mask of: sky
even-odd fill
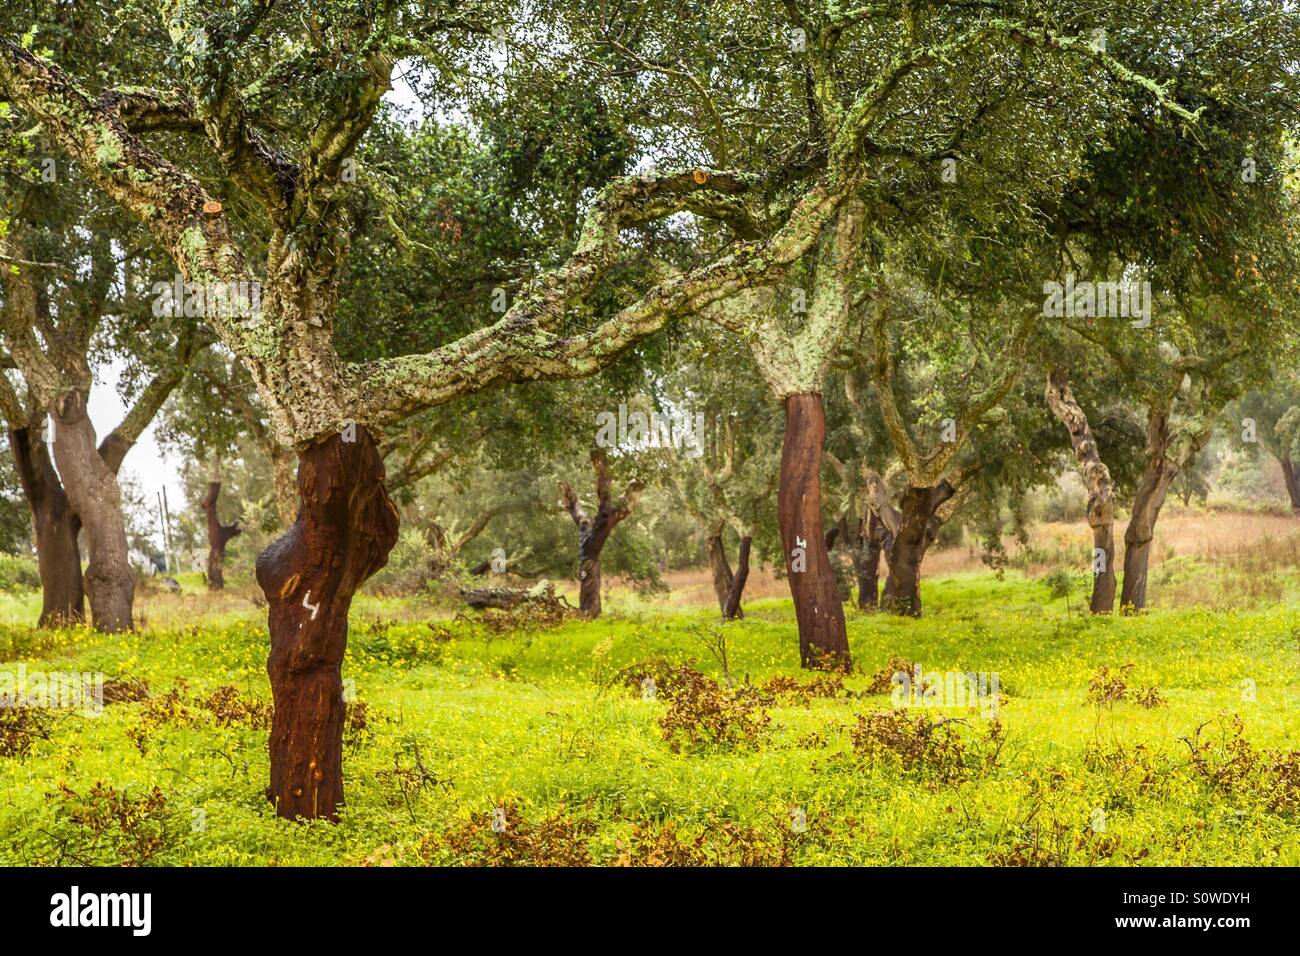
[[[152,509],[159,492],[165,487],[170,511],[175,515],[183,509],[184,492],[180,476],[180,463],[175,454],[166,454],[156,439],[157,415],[123,460],[122,472],[130,476],[143,492],[146,500]],[[117,391],[117,385],[124,363],[119,360],[96,368],[87,407],[98,438],[102,440],[123,418],[127,410]],[[158,547],[162,545],[159,534]]]

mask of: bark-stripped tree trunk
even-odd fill
[[[793,394],[785,398],[785,427],[778,494],[778,520],[799,630],[801,665],[807,668],[848,669],[851,663],[844,614],[826,544],[822,521],[820,476],[825,435],[825,415],[820,392]]]
[[[85,618],[84,594],[80,552],[77,541],[81,523],[71,506],[50,457],[47,444],[41,439],[38,426],[9,430],[9,439],[20,481],[32,514],[42,592],[42,608],[38,624],[44,628],[82,622]]]
[[[1114,511],[1113,488],[1108,468],[1101,459],[1085,413],[1074,397],[1066,373],[1061,369],[1053,369],[1047,376],[1046,400],[1053,413],[1066,427],[1083,477],[1089,491],[1087,519],[1093,535],[1093,587],[1090,606],[1091,613],[1112,613],[1116,588],[1114,533]]]
[[[752,535],[743,535],[740,540],[736,571],[730,585],[722,611],[724,620],[732,620],[744,617],[741,601],[749,572],[750,557],[752,542]]]
[[[207,493],[202,502],[202,508],[206,516],[207,532],[209,546],[207,564],[207,586],[209,590],[220,590],[224,588],[224,564],[225,550],[229,541],[242,532],[238,521],[223,525],[218,518],[217,506],[221,485],[220,480],[213,480],[209,482]]]
[[[1124,576],[1120,600],[1122,612],[1138,611],[1146,608],[1150,551],[1156,522],[1170,486],[1186,463],[1202,450],[1212,434],[1212,426],[1205,418],[1194,418],[1175,433],[1170,428],[1170,406],[1150,408],[1148,416],[1144,469],[1135,493],[1129,522],[1125,532]]]
[[[953,496],[955,490],[946,479],[931,488],[908,487],[901,499],[901,517],[890,554],[890,574],[881,608],[892,613],[917,617],[921,616],[922,608],[919,590],[921,564],[925,554],[937,535],[940,523],[937,518],[939,508]]]
[[[88,561],[84,580],[94,626],[105,633],[133,629],[132,610],[136,575],[129,562],[125,522],[117,478],[98,450],[94,430],[86,411],[86,394],[71,390],[59,398],[53,409],[55,428],[54,455],[68,499],[86,531]]]
[[[1289,456],[1284,456],[1278,459],[1281,467],[1284,480],[1293,511],[1300,511],[1300,478],[1297,474],[1296,468]]]
[[[1154,534],[1154,527],[1169,484],[1158,469],[1146,469],[1135,493],[1131,516],[1125,534],[1125,553],[1123,586],[1121,596],[1121,609],[1126,612],[1142,610],[1146,605],[1150,550]]]
[[[603,449],[592,449],[591,458],[596,477],[597,507],[595,515],[591,517],[582,506],[571,484],[560,482],[562,503],[577,527],[579,539],[578,557],[579,565],[580,597],[579,608],[581,613],[591,618],[598,617],[601,612],[601,579],[600,556],[604,546],[614,528],[629,515],[641,491],[641,484],[636,481],[630,482],[622,498],[615,501],[612,495],[612,480],[607,456]]]
[[[256,579],[268,600],[271,649],[267,667],[275,704],[270,739],[271,778],[268,793],[280,817],[336,820],[343,799],[342,740],[345,706],[341,673],[348,629],[348,613],[353,595],[366,579],[383,567],[398,535],[398,514],[385,489],[383,464],[370,433],[358,424],[354,442],[335,435],[309,446],[301,453],[298,480],[301,506],[293,526],[262,553],[256,563]]]

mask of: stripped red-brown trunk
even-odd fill
[[[38,626],[49,627],[82,622],[86,617],[80,552],[77,541],[81,523],[71,507],[49,454],[48,446],[32,428],[22,428],[9,431],[10,444],[19,478],[32,515],[42,593],[42,608]]]
[[[301,509],[289,530],[266,549],[256,561],[256,580],[268,599],[271,648],[267,666],[275,707],[269,744],[271,775],[268,793],[280,817],[335,819],[343,801],[342,738],[345,710],[341,675],[351,599],[362,583],[385,564],[398,535],[399,516],[385,489],[383,462],[368,431],[358,425],[354,442],[335,435],[309,446],[301,453],[298,480]]]
[[[937,536],[939,525],[937,514],[939,507],[954,495],[954,489],[946,479],[931,488],[908,486],[901,499],[901,519],[889,553],[890,574],[881,603],[882,609],[896,614],[921,617],[922,607],[919,589],[921,564],[926,552]]]
[[[789,395],[785,400],[785,426],[778,495],[778,519],[799,633],[801,664],[807,668],[847,669],[851,663],[843,609],[826,545],[822,523],[820,478],[825,432],[825,417],[821,394],[812,392]]]
[[[744,535],[740,541],[736,572],[731,582],[723,609],[723,620],[733,620],[744,616],[741,606],[741,601],[748,576],[752,539],[750,535]]]
[[[1170,479],[1166,481],[1158,469],[1147,468],[1135,492],[1131,515],[1125,534],[1124,576],[1121,597],[1121,610],[1125,612],[1140,611],[1146,607],[1150,551],[1154,535],[1154,527],[1166,496]]]
[[[208,487],[207,493],[201,504],[206,517],[207,533],[209,546],[207,564],[207,586],[209,590],[220,590],[224,588],[224,559],[226,546],[231,539],[242,532],[238,521],[223,525],[218,518],[217,506],[221,485],[220,481],[210,481]]]

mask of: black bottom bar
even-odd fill
[[[383,940],[389,933],[439,939],[455,928],[489,933],[494,945],[516,936],[522,942],[554,941],[569,934],[662,932],[715,920],[734,936],[761,935],[785,925],[806,932],[811,922],[843,926],[845,919],[875,926],[874,939],[956,941],[947,935],[964,925],[985,940],[989,931],[1043,931],[1052,940],[1132,937],[1150,940],[1199,936],[1228,943],[1253,930],[1280,932],[1293,926],[1295,870],[1233,869],[1104,869],[1090,870],[861,869],[822,870],[707,870],[136,869],[0,869],[0,909],[10,939],[36,934],[114,937],[130,944],[143,941],[263,944],[277,940]],[[117,926],[73,926],[72,922],[117,922]]]

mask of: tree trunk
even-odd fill
[[[1169,441],[1167,417],[1153,413],[1150,418],[1145,466],[1134,496],[1130,519],[1125,532],[1125,546],[1124,575],[1121,596],[1121,610],[1126,612],[1143,610],[1146,605],[1150,550],[1154,535],[1154,527],[1171,483],[1176,474],[1176,469],[1171,469],[1166,457]]]
[[[852,598],[852,584],[844,571],[843,565],[835,559],[834,551],[837,543],[849,553],[850,561],[856,571],[858,561],[857,542],[848,529],[848,515],[842,515],[837,523],[826,533],[826,546],[831,558],[832,570],[835,574],[837,594],[842,605]]]
[[[1293,511],[1300,511],[1300,478],[1290,457],[1284,455],[1279,461]]]
[[[641,489],[640,481],[630,482],[623,496],[615,502],[612,495],[612,480],[607,456],[603,449],[597,448],[591,451],[591,459],[596,478],[597,498],[597,510],[593,518],[582,507],[574,490],[568,482],[561,482],[560,487],[563,504],[575,523],[579,537],[580,612],[593,619],[601,614],[601,579],[600,554],[613,528],[631,513]]]
[[[848,669],[851,663],[844,616],[824,535],[821,512],[820,475],[825,433],[825,417],[821,394],[812,392],[789,395],[785,400],[785,426],[778,495],[778,519],[799,632],[801,664],[807,668]]]
[[[1083,477],[1089,491],[1087,518],[1094,540],[1093,565],[1093,588],[1090,607],[1091,613],[1110,613],[1113,609],[1116,587],[1114,536],[1113,532],[1114,514],[1113,486],[1108,468],[1101,459],[1085,413],[1073,396],[1066,374],[1060,369],[1052,369],[1047,378],[1046,399],[1053,413],[1066,427]]]
[[[256,563],[256,580],[268,599],[271,646],[267,669],[275,702],[269,746],[271,771],[269,794],[280,817],[335,820],[343,799],[342,738],[345,711],[341,673],[348,628],[348,613],[353,594],[367,578],[384,566],[398,535],[399,516],[385,489],[383,464],[370,432],[358,425],[354,442],[335,435],[311,445],[301,453],[298,482],[301,506],[292,527],[261,554]]]
[[[80,554],[77,539],[81,523],[71,506],[49,455],[48,445],[30,428],[10,430],[9,440],[19,478],[32,515],[42,593],[42,607],[38,627],[49,627],[79,623],[85,619],[83,583]]]
[[[130,564],[120,489],[115,474],[101,456],[96,445],[94,429],[86,412],[86,396],[78,391],[71,391],[60,397],[52,411],[55,423],[54,456],[69,502],[85,528],[89,558],[84,580],[94,626],[101,632],[131,630],[135,574]]]
[[[881,519],[875,512],[871,510],[866,526],[865,540],[860,550],[862,556],[857,566],[858,588],[858,608],[865,611],[875,611],[879,605],[879,568],[881,555],[887,531]]]
[[[741,538],[736,572],[731,582],[723,609],[723,620],[732,620],[744,617],[741,601],[749,571],[749,565],[752,540],[752,536],[746,535]]]
[[[1125,552],[1123,585],[1121,595],[1121,609],[1126,612],[1142,610],[1146,605],[1150,550],[1154,534],[1154,527],[1167,490],[1167,483],[1161,482],[1158,474],[1144,473],[1133,500],[1132,513],[1125,534]]]
[[[939,524],[936,518],[938,508],[954,494],[954,489],[946,479],[933,487],[925,488],[910,486],[904,493],[901,500],[901,518],[889,556],[890,574],[881,608],[894,614],[921,617],[922,609],[919,591],[920,569],[924,555],[937,535]]]
[[[582,614],[593,619],[599,616],[602,610],[601,591],[602,580],[599,555],[603,542],[599,546],[580,541],[579,555],[580,600],[579,609]]]
[[[207,531],[209,546],[207,565],[207,585],[209,590],[220,590],[224,588],[224,576],[223,571],[225,551],[228,541],[242,532],[237,521],[229,524],[222,524],[219,520],[216,506],[222,484],[218,481],[210,481],[207,493],[201,504],[207,520]]]
[[[270,446],[269,452],[271,460],[276,509],[282,525],[286,529],[292,525],[296,517],[299,501],[295,471],[296,457],[293,450],[273,442]]]
[[[1122,612],[1139,611],[1146,607],[1150,549],[1154,535],[1154,527],[1170,486],[1184,465],[1203,449],[1211,434],[1212,428],[1203,422],[1197,427],[1186,429],[1178,434],[1176,445],[1169,426],[1169,410],[1156,408],[1149,410],[1144,470],[1135,492],[1131,515],[1125,534],[1124,577],[1120,600]]]
[[[726,558],[722,536],[718,534],[708,536],[708,553],[713,586],[720,610],[725,615],[726,607],[734,576]]]

